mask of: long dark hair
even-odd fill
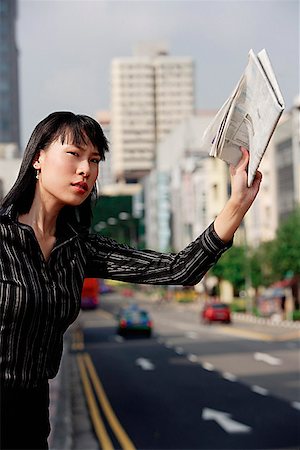
[[[2,208],[14,204],[19,214],[24,214],[29,211],[33,201],[36,185],[35,171],[33,167],[33,163],[41,150],[46,148],[59,137],[62,143],[70,139],[70,143],[78,146],[85,145],[89,142],[98,150],[101,161],[105,161],[105,152],[109,150],[108,142],[99,123],[91,117],[84,115],[77,115],[71,112],[66,112],[62,111],[52,113],[40,122],[34,129],[26,147],[18,176],[13,186],[2,202]],[[65,206],[61,211],[58,217],[57,226],[62,225],[67,221],[78,228],[89,228],[92,216],[91,210],[92,200],[98,195],[95,186],[87,199],[78,207]]]

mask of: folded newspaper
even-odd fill
[[[230,164],[236,165],[241,157],[240,146],[248,148],[250,157],[248,168],[248,187],[252,184],[258,167],[284,108],[284,101],[265,48],[256,55],[251,48],[249,54],[248,63],[244,72],[232,94],[226,101],[206,130],[203,137],[202,144],[203,148],[210,148],[210,155],[221,159]]]

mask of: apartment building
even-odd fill
[[[155,164],[155,150],[157,145],[181,120],[194,112],[195,99],[194,90],[194,64],[192,59],[188,57],[174,57],[169,55],[166,46],[161,44],[150,46],[140,46],[133,56],[125,58],[117,58],[112,61],[111,76],[111,111],[112,115],[111,134],[113,152],[112,157],[112,166],[115,179],[130,182],[136,182],[151,171]]]

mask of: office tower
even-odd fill
[[[163,43],[140,46],[132,57],[114,59],[112,63],[111,82],[112,90],[111,94],[112,128],[112,160],[113,172],[116,180],[125,180],[129,182],[136,182],[149,172],[155,166],[155,150],[158,143],[182,120],[193,113],[195,101],[194,90],[194,64],[192,59],[188,57],[177,57],[169,56],[167,48]]]
[[[16,0],[0,0],[0,143],[15,143],[19,147],[20,136],[19,135],[19,101],[18,78],[18,52],[16,44]]]
[[[278,222],[281,223],[300,205],[300,100],[299,95],[294,101],[293,107],[283,115],[274,134],[275,157],[276,163],[275,172],[276,170],[277,190]]]

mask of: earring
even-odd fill
[[[37,168],[36,173],[36,179],[39,180],[39,174],[40,172]]]

